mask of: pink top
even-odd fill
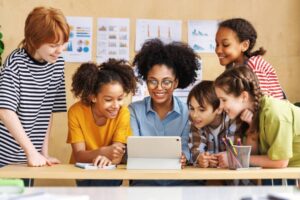
[[[284,99],[284,94],[281,87],[277,76],[275,70],[272,65],[263,59],[262,56],[252,56],[248,61],[247,63],[250,68],[255,72],[260,84],[260,87],[263,93],[278,99]]]

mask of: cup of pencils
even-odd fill
[[[251,146],[233,145],[233,144],[229,138],[224,138],[223,141],[225,143],[226,147],[228,161],[228,165],[229,169],[235,170],[239,168],[249,168],[249,164],[251,151]]]

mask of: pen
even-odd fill
[[[240,168],[242,167],[242,165],[238,159],[237,156],[237,154],[235,154],[234,150],[232,145],[229,144],[228,138],[222,138],[222,140],[224,143],[226,147],[227,151],[228,154],[229,152],[229,155],[233,161],[234,159],[237,164],[239,169]]]
[[[237,145],[240,146],[241,146],[241,138],[237,138]]]
[[[236,156],[237,156],[237,152],[234,146],[233,145],[233,144],[230,138],[226,137],[226,141],[227,140],[235,155]]]

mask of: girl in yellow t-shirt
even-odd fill
[[[71,106],[68,112],[68,136],[67,143],[71,143],[73,152],[71,159],[71,163],[78,162],[91,162],[95,165],[102,167],[111,164],[120,164],[125,151],[125,144],[128,136],[132,134],[130,126],[130,114],[127,107],[122,107],[124,98],[127,93],[135,91],[136,85],[134,73],[131,67],[125,61],[110,59],[109,61],[98,66],[93,63],[85,63],[81,65],[74,75],[72,81],[72,91],[76,97],[80,97],[80,101]],[[116,186],[121,184],[121,181],[85,180],[76,182],[78,186]]]

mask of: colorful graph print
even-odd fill
[[[136,44],[135,49],[136,51],[140,50],[140,49],[145,41],[151,39],[155,38],[159,38],[161,40],[166,43],[169,43],[173,41],[180,41],[181,39],[181,26],[182,22],[179,20],[153,20],[143,19],[139,19],[137,20],[136,29]]]
[[[109,58],[122,59],[129,60],[129,54],[129,19],[125,18],[98,18],[97,39],[97,62],[100,63],[107,61]]]
[[[215,36],[217,29],[218,25],[218,21],[216,20],[190,20],[188,23],[188,42],[191,47],[198,53],[214,53],[215,49]]]
[[[91,37],[91,33],[89,27],[76,27],[76,37],[85,37],[89,38]]]
[[[68,62],[86,62],[91,61],[91,57],[92,37],[92,18],[90,17],[67,17],[67,20],[70,26],[70,36],[66,50],[64,53],[65,60]]]

